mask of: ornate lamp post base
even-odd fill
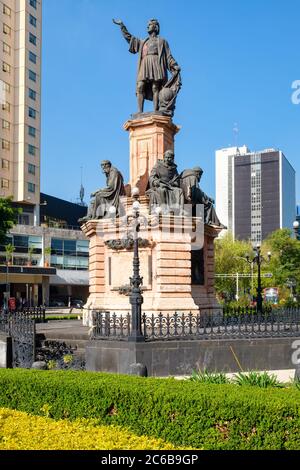
[[[130,299],[131,309],[131,333],[128,339],[129,342],[144,342],[145,339],[142,333],[141,323],[142,315],[142,309],[143,299],[141,287],[143,282],[143,279],[140,275],[139,245],[138,236],[140,228],[139,217],[140,204],[138,200],[139,196],[139,188],[133,188],[132,192],[132,196],[134,199],[133,207],[134,221],[134,247],[133,270],[133,275],[130,279],[131,291]]]

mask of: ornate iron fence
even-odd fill
[[[9,315],[5,315],[1,310],[0,315],[0,332],[5,334],[9,334]]]
[[[12,359],[13,367],[31,368],[32,365],[35,359],[35,338],[36,334],[35,325],[35,320],[30,318],[29,316],[23,313],[17,313],[12,315],[9,322],[10,327],[9,332],[12,339]]]
[[[131,317],[129,313],[125,316],[121,315],[111,314],[108,312],[93,312],[92,319],[93,317],[93,327],[91,333],[91,339],[108,339],[127,340],[128,336],[130,336]]]
[[[142,315],[142,329],[145,341],[168,340],[195,340],[253,338],[284,337],[300,337],[300,309],[274,310],[267,310],[261,314],[254,309],[244,310],[220,311],[215,313],[211,311],[201,312],[197,314],[182,314],[184,313]],[[123,315],[111,314],[107,312],[93,312],[93,326],[90,339],[127,340],[130,335],[131,314]]]
[[[17,312],[21,313],[26,316],[30,319],[35,320],[36,323],[45,323],[47,322],[46,317],[46,309],[43,307],[27,307],[29,308],[25,308]]]
[[[30,368],[35,360],[35,340],[36,336],[35,319],[30,317],[26,312],[16,312],[12,314],[3,314],[3,311],[0,317],[0,331],[11,337],[12,343],[12,366],[15,367]]]
[[[15,312],[11,312],[7,313],[3,310],[0,310],[0,330],[1,328],[1,324],[7,322],[7,318],[12,318],[15,314],[26,316],[28,319],[35,320],[36,323],[45,323],[47,322],[46,317],[46,309],[43,307],[24,307],[26,308],[16,310]]]

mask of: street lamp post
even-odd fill
[[[261,252],[261,248],[258,246],[257,245],[256,251],[257,255],[255,260],[258,266],[258,277],[257,296],[257,308],[258,312],[262,313],[263,309],[263,300],[262,291],[261,272],[261,265],[262,261]]]
[[[296,240],[299,240],[299,230],[300,224],[298,220],[295,220],[293,224],[294,231]]]
[[[262,292],[263,294],[262,281],[261,270],[261,266],[264,261],[264,259],[261,253],[261,249],[260,245],[256,245],[258,246],[253,250],[255,251],[255,255],[252,261],[250,261],[250,257],[248,255],[247,257],[247,261],[252,263],[256,263],[258,267],[257,289],[257,310],[259,313],[263,313],[263,297]],[[268,260],[270,261],[271,257],[271,253],[269,251],[268,253]]]
[[[9,265],[8,256],[6,256],[6,287],[5,300],[4,313],[8,313],[9,309],[8,302],[8,300],[10,296],[9,274]]]
[[[293,224],[294,232],[295,232],[295,236],[296,240],[300,241],[299,234],[299,230],[300,224],[298,220],[295,220]],[[296,365],[294,380],[295,378],[295,381],[299,381],[300,379],[300,364],[299,361]]]
[[[131,332],[128,341],[135,342],[144,342],[145,340],[141,327],[143,298],[142,293],[141,286],[143,282],[143,279],[140,275],[139,245],[139,232],[140,228],[139,215],[140,206],[139,199],[139,188],[133,188],[132,192],[132,196],[134,200],[133,205],[134,234],[134,246],[133,269],[133,275],[130,279],[131,292],[130,296],[131,312]]]

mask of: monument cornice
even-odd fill
[[[155,114],[151,114],[151,115],[143,117],[142,116],[134,119],[130,119],[126,121],[123,127],[126,131],[130,131],[132,129],[153,126],[157,125],[161,127],[165,127],[171,130],[175,136],[181,129],[181,126],[174,124],[171,117]]]

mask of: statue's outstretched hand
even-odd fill
[[[123,24],[123,22],[121,20],[117,19],[113,19],[113,21],[112,19],[113,23],[119,26],[122,26]]]

